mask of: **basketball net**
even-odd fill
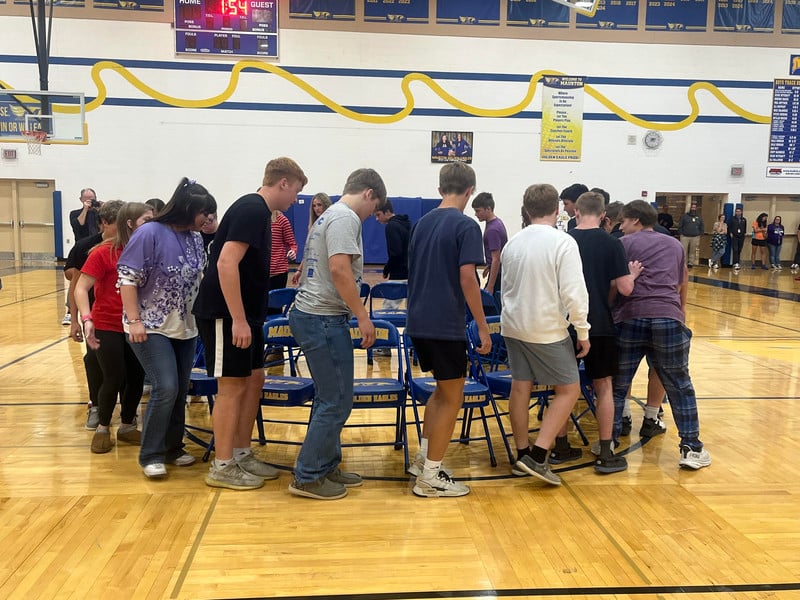
[[[26,130],[22,132],[22,134],[26,141],[29,155],[41,155],[41,151],[43,143],[46,139],[47,135],[46,131],[36,130]]]

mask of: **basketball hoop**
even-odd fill
[[[40,130],[26,130],[22,131],[22,135],[25,139],[29,155],[41,155],[41,149],[43,144],[47,137],[47,132]]]

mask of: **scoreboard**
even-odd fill
[[[278,54],[278,0],[175,0],[175,16],[176,52],[180,54],[204,54],[277,58]]]

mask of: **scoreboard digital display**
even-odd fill
[[[278,0],[175,0],[176,52],[180,54],[205,54],[278,58]]]

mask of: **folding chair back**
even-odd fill
[[[407,282],[395,281],[388,281],[375,284],[370,290],[369,305],[370,318],[388,321],[397,327],[405,327],[407,319],[407,309],[375,309],[372,302],[376,299],[395,300],[399,300],[406,299],[408,295],[408,287]]]

